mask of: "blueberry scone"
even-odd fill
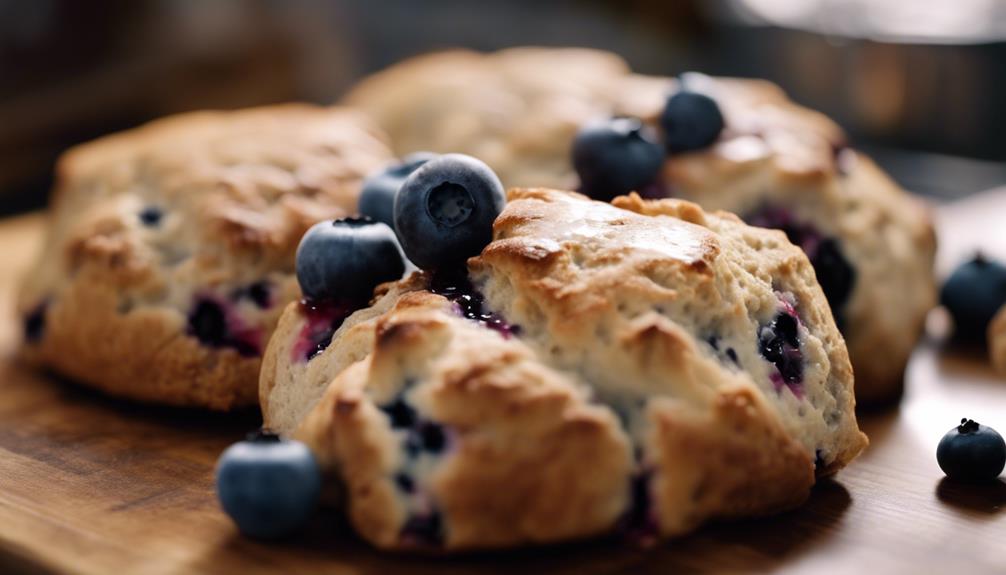
[[[520,48],[485,55],[459,51],[431,55],[402,63],[361,82],[343,101],[368,112],[390,134],[395,151],[402,154],[422,149],[474,153],[488,162],[508,185],[545,185],[567,189],[575,187],[597,199],[607,199],[634,190],[649,198],[675,197],[695,201],[706,209],[733,211],[750,224],[784,230],[792,242],[806,251],[847,343],[858,380],[857,395],[864,403],[891,399],[900,393],[906,361],[922,330],[924,317],[935,301],[934,261],[935,237],[927,208],[902,190],[868,158],[848,147],[842,130],[825,116],[792,103],[778,87],[765,81],[716,78],[691,73],[675,79],[636,75],[613,54],[588,50]]]
[[[538,544],[616,533],[649,539],[682,535],[708,520],[762,515],[790,508],[804,501],[816,479],[842,468],[866,446],[854,415],[853,376],[846,349],[806,255],[778,231],[749,227],[729,213],[711,213],[680,199],[645,200],[634,193],[604,204],[573,192],[514,188],[491,228],[491,242],[467,263],[436,265],[380,287],[371,303],[357,310],[336,298],[288,304],[267,350],[259,383],[265,426],[304,441],[315,454],[356,530],[370,543],[387,550],[420,547],[454,550]],[[416,217],[465,219],[470,211],[433,197],[463,197],[464,186],[429,185],[427,209]],[[454,231],[446,227],[423,233],[450,239]],[[421,170],[405,186],[429,176]],[[402,211],[404,187],[394,209]]]
[[[60,373],[114,395],[151,402],[222,409],[255,404],[261,355],[283,308],[300,294],[293,272],[295,248],[304,231],[314,222],[354,211],[361,178],[387,162],[391,155],[380,132],[361,113],[348,110],[289,105],[232,112],[202,112],[176,116],[75,148],[60,160],[45,246],[22,288],[17,306],[25,322],[26,356]]]
[[[988,340],[989,347],[993,365],[1002,373],[1006,375],[1006,306],[1004,306],[995,317],[989,327]]]

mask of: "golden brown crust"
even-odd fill
[[[899,395],[905,366],[920,333],[926,313],[936,302],[936,287],[932,270],[935,253],[935,237],[928,209],[897,186],[867,158],[847,148],[843,131],[824,115],[793,103],[779,87],[767,81],[719,78],[686,73],[683,77],[691,88],[714,96],[724,114],[726,126],[718,141],[704,150],[674,155],[665,163],[660,186],[676,197],[698,202],[706,210],[726,210],[748,217],[767,206],[786,208],[797,221],[813,225],[822,236],[838,238],[843,253],[855,269],[854,288],[841,312],[850,354],[858,375],[857,393],[863,402],[883,401]],[[524,48],[481,55],[469,52],[432,55],[399,64],[360,83],[345,100],[372,115],[389,133],[400,154],[422,148],[469,153],[482,157],[499,173],[505,185],[574,188],[577,182],[569,160],[572,139],[578,127],[594,117],[616,114],[638,116],[655,125],[668,95],[681,88],[681,80],[633,74],[617,56],[603,52]],[[441,66],[452,74],[435,73]]]
[[[1002,373],[1006,375],[1006,305],[999,312],[990,325],[988,337],[990,353],[993,365]]]
[[[20,293],[19,310],[24,316],[44,309],[42,337],[26,346],[26,356],[61,373],[115,395],[151,402],[222,409],[256,404],[260,354],[286,302],[300,296],[292,271],[295,248],[305,229],[319,219],[344,215],[354,208],[360,179],[390,158],[377,130],[356,112],[297,104],[230,112],[199,112],[165,119],[73,149],[60,159],[45,248]],[[199,300],[211,300],[226,312],[227,330],[241,332],[242,345],[203,343],[189,333],[188,317]],[[267,286],[269,303],[263,305],[243,294],[258,283]],[[145,209],[155,209],[162,215],[157,223],[145,226],[139,215]]]
[[[747,388],[740,387],[734,390],[724,389],[716,399],[711,410],[697,413],[684,403],[672,400],[655,401],[651,408],[655,422],[649,440],[654,447],[656,476],[660,479],[652,486],[659,517],[674,519],[660,523],[661,532],[668,535],[684,534],[711,518],[734,518],[775,513],[797,506],[805,501],[815,480],[814,462],[806,450],[783,430],[760,397]],[[681,465],[689,461],[697,464]]]
[[[494,241],[469,264],[469,273],[490,308],[520,328],[510,337],[458,316],[451,302],[426,290],[431,278],[422,272],[389,287],[373,305],[350,316],[335,333],[331,345],[310,361],[291,354],[307,319],[301,306],[289,306],[271,343],[260,383],[266,425],[301,438],[317,453],[322,465],[344,483],[350,520],[366,540],[386,549],[441,543],[447,550],[506,546],[580,538],[615,530],[657,529],[653,534],[680,535],[710,519],[760,515],[792,507],[805,499],[816,476],[839,470],[863,449],[867,441],[856,425],[849,359],[806,257],[779,232],[750,228],[730,214],[709,214],[682,200],[645,201],[635,195],[617,199],[615,208],[572,193],[541,189],[515,189],[494,227]],[[758,333],[786,308],[798,314],[804,380],[794,389],[776,385],[772,366],[759,352]]]

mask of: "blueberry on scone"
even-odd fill
[[[224,410],[257,404],[257,381],[263,351],[285,305],[301,298],[294,271],[297,242],[314,223],[354,214],[362,179],[392,159],[382,134],[360,113],[346,109],[290,105],[226,112],[198,112],[165,119],[74,148],[60,159],[45,249],[22,285],[17,306],[23,320],[27,358],[69,378],[121,397],[150,402]]]
[[[964,417],[958,426],[948,431],[939,443],[937,450],[937,459],[940,467],[949,478],[967,481],[986,481],[993,480],[1001,474],[1006,464],[1006,443],[1000,434],[993,429]]]
[[[368,112],[388,131],[398,154],[424,148],[468,153],[482,158],[510,185],[574,188],[607,200],[608,189],[633,187],[646,198],[675,197],[694,201],[706,209],[731,211],[756,224],[781,228],[807,252],[848,345],[857,376],[856,394],[863,402],[880,402],[898,397],[908,358],[922,332],[924,318],[937,300],[933,266],[936,240],[927,207],[906,193],[866,157],[850,148],[841,129],[821,114],[794,104],[777,86],[766,81],[717,78],[691,72],[672,79],[633,74],[617,55],[596,51],[520,47],[489,54],[454,51],[406,61],[363,81],[344,100]],[[598,117],[638,118],[657,132],[666,153],[659,171],[637,170],[636,156],[601,176],[638,175],[640,180],[596,191],[593,163],[577,165],[573,161],[578,132]],[[640,186],[645,174],[657,173],[657,181]],[[634,148],[599,148],[603,151]]]
[[[427,162],[413,172],[403,183],[394,201],[394,221],[396,233],[409,260],[421,268],[429,270],[455,265],[479,253],[491,239],[493,222],[505,203],[504,187],[496,175],[483,161],[461,154],[445,154]]]
[[[647,540],[686,534],[708,520],[773,513],[802,503],[816,478],[836,472],[858,454],[866,442],[855,421],[851,365],[806,255],[779,232],[750,227],[728,214],[706,213],[695,204],[678,200],[647,201],[634,194],[605,204],[572,192],[514,188],[492,228],[492,241],[466,263],[413,274],[385,288],[371,305],[347,317],[326,348],[305,364],[296,353],[311,319],[297,306],[288,307],[266,352],[260,387],[265,424],[308,445],[344,496],[343,509],[362,538],[381,548],[459,550],[550,543],[612,534]],[[432,234],[428,242],[449,242],[451,237]]]
[[[369,176],[363,183],[358,204],[358,210],[361,215],[386,224],[390,227],[394,228],[394,199],[406,178],[413,172],[436,155],[428,152],[416,152],[407,156],[397,163],[392,164]]]
[[[372,295],[375,287],[384,282],[400,279],[405,271],[404,257],[394,232],[384,223],[365,218],[354,217],[321,222],[309,229],[300,242],[296,255],[296,275],[303,295],[309,300],[322,301],[366,302]]]
[[[714,99],[704,94],[684,89],[675,93],[668,98],[660,115],[659,123],[662,130],[665,145],[668,151],[675,153],[701,149],[711,145],[719,136],[724,126],[724,120],[718,105]]]
[[[655,132],[635,118],[613,118],[589,122],[578,132],[572,146],[572,162],[580,177],[582,192],[595,199],[609,200],[617,196],[640,190],[655,181],[663,161],[663,150],[657,141]]]
[[[246,440],[232,445],[220,456],[216,470],[216,490],[221,505],[243,533],[252,537],[268,539],[289,535],[305,524],[317,507],[322,482],[320,469],[312,453],[303,443],[283,439],[272,433],[254,433]]]
[[[954,321],[954,336],[964,341],[984,344],[992,321],[997,312],[1006,304],[1006,265],[990,259],[981,254],[976,254],[973,258],[957,267],[943,285],[940,295],[941,303],[950,313]]]

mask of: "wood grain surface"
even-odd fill
[[[938,439],[964,415],[1006,430],[1006,379],[994,375],[981,355],[956,350],[941,343],[947,320],[937,310],[931,318],[930,335],[911,360],[905,397],[897,407],[860,415],[861,424],[873,442],[867,452],[834,479],[818,485],[806,506],[778,517],[711,525],[690,536],[645,551],[606,540],[553,548],[446,558],[385,555],[359,542],[334,514],[321,512],[301,538],[265,545],[241,537],[217,506],[212,485],[213,466],[220,451],[258,424],[257,413],[222,415],[133,405],[108,398],[27,368],[18,361],[16,351],[20,328],[13,319],[13,288],[41,240],[41,217],[33,216],[0,222],[0,572],[113,574],[138,573],[265,573],[404,574],[537,573],[574,574],[709,572],[864,573],[1006,573],[1006,481],[971,487],[944,480],[933,456]],[[977,247],[1006,257],[1005,189],[939,209],[938,218],[941,236],[940,273]]]

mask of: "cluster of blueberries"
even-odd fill
[[[704,148],[715,142],[724,126],[724,119],[716,101],[707,95],[687,89],[687,87],[669,97],[660,116],[660,134],[634,117],[617,117],[589,122],[578,133],[573,143],[572,160],[581,182],[581,191],[592,198],[605,201],[629,192],[644,190],[656,181],[666,155]]]
[[[499,179],[485,163],[466,155],[419,153],[372,176],[364,182],[359,205],[360,216],[315,224],[304,236],[297,250],[296,273],[305,299],[313,305],[360,306],[368,300],[379,283],[400,279],[406,270],[406,257],[420,268],[435,272],[435,278],[453,278],[452,271],[469,257],[478,254],[492,239],[492,225],[505,203],[505,192]],[[224,451],[217,466],[217,493],[222,505],[244,534],[259,538],[280,538],[302,527],[311,516],[321,494],[321,471],[311,451],[302,443],[267,433],[255,433]],[[465,286],[454,283],[441,289],[448,298],[462,304],[465,316],[484,323],[489,327],[508,334],[513,329],[481,307],[481,301],[468,293],[456,293]],[[429,422],[414,434],[427,449],[444,443],[441,429]],[[385,408],[394,426],[401,426],[406,414],[414,413],[401,401]]]
[[[984,345],[989,325],[999,309],[1006,305],[1006,266],[978,254],[970,260],[957,267],[943,285],[940,296],[941,302],[953,317],[955,329],[954,338],[965,345]],[[997,478],[1006,466],[1006,443],[996,430],[965,418],[961,420],[961,424],[948,432],[938,445],[937,458],[940,467],[949,477],[967,480],[985,480]]]
[[[478,254],[492,239],[492,223],[505,205],[505,195],[502,183],[493,171],[481,161],[466,155],[417,153],[367,179],[364,183],[359,203],[361,217],[322,222],[312,227],[303,238],[297,252],[296,265],[297,277],[305,298],[316,301],[361,301],[370,297],[376,284],[399,279],[405,271],[406,257],[418,267],[431,271],[461,264],[468,258]]]

